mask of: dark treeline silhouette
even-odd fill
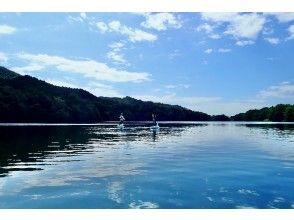
[[[176,105],[171,105],[138,100],[130,97],[120,98],[97,97],[84,90],[55,86],[33,77],[20,75],[3,67],[0,67],[0,122],[11,122],[68,123],[92,123],[106,121],[117,121],[121,111],[129,121],[150,121],[152,112],[158,115],[158,120],[165,121],[227,121],[231,120],[252,121],[261,120],[282,121],[293,121],[293,105],[280,105],[270,108],[271,113],[261,117],[257,112],[263,110],[252,110],[245,113],[239,114],[230,118],[224,115],[219,115],[211,116],[205,113],[195,111]],[[255,112],[252,115],[251,111]]]
[[[215,115],[211,116],[211,121],[230,121],[231,119],[231,118],[223,114],[221,115]]]
[[[270,107],[266,107],[259,110],[250,110],[244,113],[241,113],[231,117],[233,121],[266,121],[283,122],[281,121],[290,122],[294,122],[294,105],[286,104],[281,104],[274,106]]]

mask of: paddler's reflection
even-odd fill
[[[152,131],[152,136],[154,143],[156,141],[157,137],[156,138],[157,134],[157,131]]]

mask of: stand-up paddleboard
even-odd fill
[[[160,125],[159,127],[158,122],[155,126],[151,126],[150,129],[152,131],[158,131],[160,129]]]
[[[124,129],[124,124],[118,124],[117,127],[119,129]]]

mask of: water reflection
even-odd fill
[[[152,136],[154,143],[156,140],[158,131],[152,131]]]
[[[32,170],[36,169],[38,170],[41,168],[28,167],[32,165],[50,165],[42,162],[44,159],[50,157],[58,157],[58,154],[66,154],[70,159],[70,156],[89,150],[85,145],[92,136],[94,135],[86,131],[84,127],[75,127],[67,126],[69,127],[47,126],[31,126],[27,127],[19,126],[16,127],[12,126],[4,127],[0,127],[0,157],[1,175],[5,174],[16,169],[21,170]]]
[[[294,161],[294,149],[293,145],[294,141],[294,124],[246,124],[245,127],[249,129],[249,134],[252,139],[259,143],[259,147],[263,149],[267,154],[273,158],[278,158],[285,163],[290,160]],[[257,139],[258,136],[258,141]]]
[[[79,161],[74,156],[85,154],[90,154],[95,151],[105,149],[111,147],[115,147],[118,143],[141,142],[156,142],[159,138],[159,133],[150,131],[146,125],[139,124],[126,127],[124,130],[120,130],[113,126],[104,125],[96,126],[0,126],[0,177],[6,176],[9,172],[22,170],[25,171],[42,170],[42,166],[53,165],[57,163],[61,163]],[[179,135],[187,125],[176,125],[172,131],[169,126],[163,127],[160,136],[164,137]],[[55,160],[62,157],[63,159]]]
[[[267,135],[272,134],[277,136],[281,138],[287,138],[293,135],[294,129],[294,124],[246,124],[240,126],[245,126],[251,130],[252,131],[260,131],[264,134]]]
[[[134,142],[147,144],[152,142],[169,140],[172,137],[180,137],[183,133],[189,133],[189,128],[213,126],[224,126],[233,125],[229,123],[199,123],[195,124],[183,123],[170,123],[162,124],[160,131],[152,131],[148,129],[148,124],[141,123],[128,125],[124,130],[117,129],[115,126],[108,125],[90,126],[0,126],[0,177],[6,176],[9,172],[22,170],[25,171],[42,170],[42,166],[53,165],[57,163],[61,163],[78,161],[80,160],[72,157],[84,154],[90,154],[95,151],[109,148],[111,146],[115,147],[119,143],[124,143],[127,147],[127,143]],[[266,136],[270,135],[282,138],[288,138],[289,141],[293,141],[292,136],[293,138],[294,124],[260,124],[247,123],[243,124],[233,124],[234,126],[246,127],[253,132],[260,132]],[[64,158],[58,160],[55,158]]]
[[[286,194],[293,191],[294,179],[294,151],[293,138],[294,125],[243,124],[233,123],[170,123],[162,124],[159,132],[151,132],[148,124],[140,123],[126,126],[123,130],[116,129],[116,125],[52,126],[0,126],[0,203],[0,207],[52,207],[65,208],[69,207],[88,208],[92,207],[105,208],[166,208],[219,207],[223,208],[232,207],[289,207],[294,201],[294,193]],[[267,181],[267,175],[272,181]]]

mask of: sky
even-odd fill
[[[232,115],[252,109],[284,103],[294,104],[294,13],[105,13],[82,13],[0,13],[0,65],[24,75],[31,75],[55,85],[76,88],[82,88],[97,96],[120,97],[130,96],[138,99],[180,105],[187,108],[212,114],[221,114]]]

